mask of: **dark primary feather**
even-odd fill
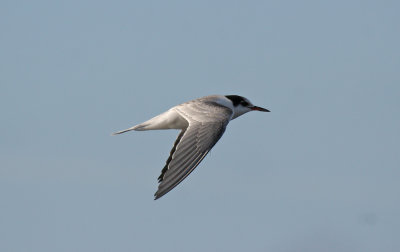
[[[162,172],[159,188],[155,195],[155,199],[159,198],[171,190],[177,185],[193,171],[216,143],[223,134],[226,126],[220,123],[216,124],[201,125],[199,128],[185,130],[179,142],[171,151],[171,156],[168,158],[167,163]],[[216,131],[216,134],[212,134],[212,136],[207,136],[210,131]],[[208,138],[202,141],[202,136]]]
[[[182,129],[180,133],[175,142],[173,147],[170,152],[170,154],[166,162],[166,164],[162,170],[160,176],[158,177],[158,181],[159,183],[162,182],[165,174],[168,169],[168,166],[172,159],[173,154],[176,150],[176,148],[181,139],[184,134],[186,130],[187,129]]]

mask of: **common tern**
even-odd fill
[[[113,133],[113,135],[120,134],[132,130],[139,131],[169,129],[180,129],[181,131],[174,144],[164,167],[158,179],[159,184],[157,192],[154,194],[155,200],[166,194],[181,182],[195,169],[221,137],[223,134],[229,121],[234,119],[250,111],[254,111],[271,112],[264,108],[253,105],[249,100],[241,96],[235,95],[211,95],[189,101],[171,108],[167,111],[147,121],[127,129]]]

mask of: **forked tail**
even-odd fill
[[[149,124],[143,123],[138,125],[137,125],[127,129],[123,130],[113,133],[112,134],[112,135],[116,135],[124,133],[132,130],[141,131],[146,130],[145,127]]]

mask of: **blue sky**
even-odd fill
[[[391,1],[73,1],[1,1],[0,6],[0,111],[2,116],[0,150],[0,251],[197,251],[399,251],[400,219],[399,177],[400,151],[400,99],[399,1]],[[179,131],[133,132],[111,138],[112,132],[140,123],[179,103],[210,94],[236,94],[245,96],[255,104],[270,109],[271,113],[249,113],[231,122],[222,138],[198,168],[179,186],[158,201],[153,200],[159,174]]]

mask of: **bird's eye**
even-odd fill
[[[241,101],[241,105],[244,106],[248,106],[249,104],[249,103],[245,101]]]

